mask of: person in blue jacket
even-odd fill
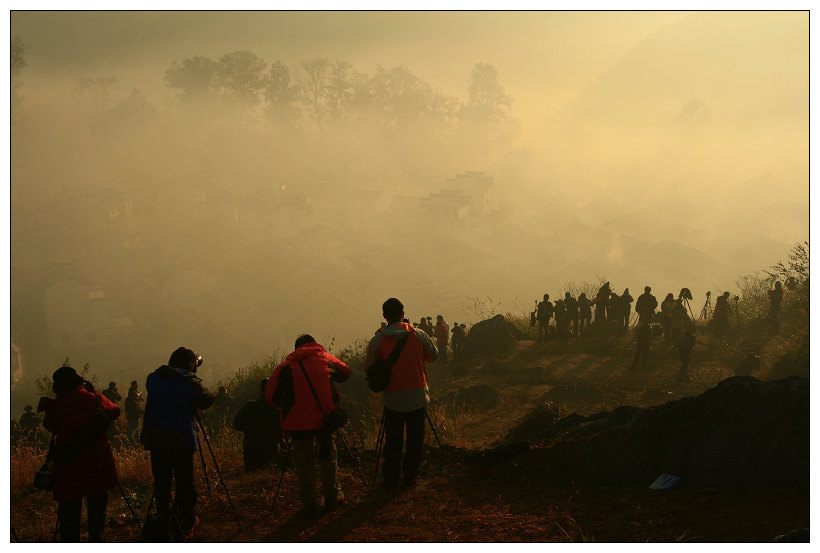
[[[195,510],[198,495],[194,481],[194,456],[200,445],[196,422],[196,409],[208,409],[214,404],[215,395],[204,386],[202,380],[196,377],[196,371],[203,361],[192,350],[181,347],[173,352],[167,365],[163,365],[148,376],[146,383],[147,398],[140,441],[151,454],[151,463],[157,512],[168,512],[172,506],[171,482],[175,482],[174,505],[181,515],[183,534],[190,535],[197,521]]]

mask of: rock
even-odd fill
[[[524,339],[523,333],[514,325],[506,320],[503,315],[499,314],[490,319],[479,322],[472,326],[466,337],[462,355],[467,358],[488,357],[502,353],[507,350],[518,340]]]
[[[532,439],[552,442],[551,447],[536,450],[528,459],[528,466],[518,468],[544,474],[550,483],[613,486],[649,486],[660,473],[682,476],[681,487],[705,487],[725,489],[756,489],[809,486],[809,380],[797,377],[764,383],[753,377],[730,377],[699,396],[685,398],[650,408],[624,407],[587,417],[573,414],[532,435]]]

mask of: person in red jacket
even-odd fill
[[[715,326],[715,333],[716,337],[721,338],[727,332],[729,325],[728,319],[730,312],[728,301],[730,294],[727,290],[726,292],[716,300],[713,314],[713,318]]]
[[[402,473],[406,487],[412,484],[417,476],[421,461],[425,429],[426,407],[429,402],[426,365],[436,360],[439,352],[432,340],[424,332],[416,332],[412,326],[402,322],[404,315],[404,306],[397,298],[389,298],[382,306],[383,316],[389,325],[377,331],[369,343],[363,364],[365,373],[374,362],[387,359],[400,340],[406,338],[403,348],[391,371],[391,379],[383,394],[384,458],[382,473],[386,487],[395,488]],[[402,456],[405,428],[407,440],[406,454],[402,465]]]
[[[448,359],[447,354],[447,345],[449,341],[449,326],[444,319],[442,315],[437,315],[437,322],[433,332],[433,336],[436,340],[436,344],[440,359],[443,364],[447,364]]]
[[[105,524],[109,490],[118,485],[116,466],[107,433],[103,432],[97,441],[66,466],[54,463],[52,492],[54,500],[58,501],[60,541],[65,542],[79,542],[82,500],[85,496],[87,504],[87,529],[89,542],[102,542]],[[43,426],[54,434],[56,447],[63,446],[71,437],[95,416],[100,408],[112,422],[120,416],[120,408],[101,394],[95,392],[94,388],[70,367],[61,367],[52,376],[55,398],[41,397],[37,411],[46,413]]]
[[[345,498],[336,480],[336,462],[337,454],[332,433],[323,431],[325,415],[338,407],[341,399],[331,381],[343,382],[349,378],[351,370],[345,363],[329,353],[307,333],[296,338],[295,349],[272,373],[265,391],[265,400],[281,409],[281,428],[292,439],[295,469],[299,481],[302,512],[310,516],[318,515],[313,446],[316,439],[318,446],[318,456],[325,510],[332,510]]]

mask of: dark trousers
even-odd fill
[[[688,367],[690,358],[686,357],[681,357],[680,360],[681,366],[680,364],[680,369],[678,377],[678,380],[682,382],[688,380]]]
[[[382,471],[385,482],[389,484],[396,484],[402,472],[406,483],[416,478],[421,461],[425,429],[426,408],[408,412],[400,412],[384,408],[384,462]],[[405,431],[406,427],[407,444],[403,465],[401,457]]]
[[[623,331],[627,331],[629,329],[629,325],[631,313],[631,310],[626,310],[626,311],[622,316],[621,326]]]
[[[640,359],[642,362],[642,367],[645,368],[647,367],[648,359],[649,345],[643,346],[638,344],[637,348],[632,365],[632,368],[637,368]]]
[[[579,328],[580,334],[588,330],[591,322],[591,313],[581,313],[579,321]]]
[[[174,502],[182,517],[182,525],[184,529],[194,525],[196,500],[198,496],[194,480],[194,456],[197,451],[164,449],[151,451],[151,465],[154,482],[154,493],[158,511],[167,511],[172,505],[172,481],[175,485],[175,491]]]
[[[59,513],[59,527],[60,541],[73,543],[80,542],[80,530],[81,522],[82,498],[66,500],[60,500],[58,505]],[[87,523],[88,537],[88,542],[102,542],[105,525],[108,499],[108,491],[103,491],[86,497],[88,519]]]

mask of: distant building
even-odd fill
[[[487,176],[482,172],[467,171],[464,175],[457,174],[455,178],[448,178],[445,183],[445,190],[442,192],[459,191],[469,199],[470,213],[473,217],[485,217],[492,214],[498,210],[498,202],[495,190],[494,177]]]
[[[427,198],[421,198],[420,202],[420,206],[427,217],[452,221],[457,221],[465,219],[469,217],[471,212],[470,198],[458,190],[442,190],[441,193],[433,193]]]

